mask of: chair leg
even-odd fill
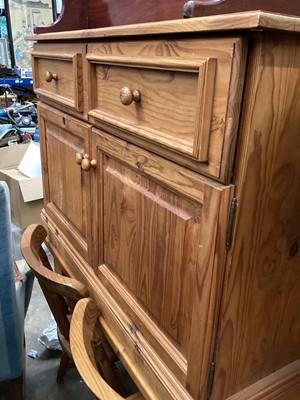
[[[59,367],[57,374],[57,381],[58,383],[62,382],[64,376],[66,371],[66,369],[70,360],[70,359],[66,352],[63,349],[62,354]]]

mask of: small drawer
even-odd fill
[[[32,54],[33,62],[34,87],[35,93],[46,101],[59,103],[78,112],[82,112],[84,107],[83,70],[83,62],[82,45],[78,48],[73,47],[69,49],[58,46],[56,48],[52,45],[51,47],[36,45]]]
[[[147,143],[155,144],[158,151],[167,157],[173,158],[171,153],[179,155],[176,161],[186,164],[186,159],[190,159],[191,167],[198,170],[207,169],[206,173],[222,179],[221,166],[225,139],[231,141],[236,135],[236,130],[239,113],[236,109],[239,105],[241,97],[241,83],[245,62],[241,56],[244,47],[240,38],[231,38],[227,39],[198,39],[167,41],[133,42],[89,44],[87,57],[90,64],[90,93],[89,115],[93,121],[113,125],[121,134],[125,132],[132,134],[131,140],[142,139]]]

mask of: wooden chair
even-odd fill
[[[124,398],[117,393],[103,378],[99,372],[95,355],[93,343],[94,342],[95,326],[98,320],[99,312],[95,301],[90,298],[84,298],[76,304],[73,314],[70,331],[70,341],[73,358],[78,371],[85,382],[98,399],[105,400],[123,400]],[[138,392],[125,398],[128,400],[144,400],[144,398],[140,392]]]
[[[53,271],[47,256],[42,246],[47,235],[46,231],[42,225],[30,225],[25,231],[22,237],[21,244],[21,250],[24,258],[34,273],[37,279],[57,323],[58,329],[58,337],[62,347],[62,354],[59,367],[57,374],[57,382],[62,382],[68,363],[72,362],[72,357],[70,349],[69,335],[70,327],[70,319],[75,303],[80,299],[87,295],[87,290],[83,284],[74,279],[62,276]]]

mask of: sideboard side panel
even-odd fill
[[[300,358],[300,316],[299,312],[300,296],[299,288],[300,280],[300,215],[299,211],[300,197],[300,137],[299,133],[300,121],[300,37],[285,35],[263,34],[261,42],[255,42],[252,49],[245,98],[238,157],[236,181],[238,204],[237,220],[233,245],[228,257],[222,306],[216,364],[216,374],[212,399],[216,400],[230,396]]]

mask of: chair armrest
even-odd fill
[[[28,226],[23,235],[21,241],[21,249],[23,256],[27,263],[34,272],[35,276],[38,278],[39,282],[43,284],[51,290],[62,296],[66,296],[69,298],[77,300],[87,295],[87,291],[85,285],[75,279],[63,276],[52,270],[45,253],[41,246],[47,235],[45,228],[41,225],[37,224],[33,224]],[[41,252],[43,253],[44,263],[42,263],[40,256]]]
[[[99,315],[99,311],[95,302],[95,301],[90,298],[84,298],[77,302],[72,317],[70,331],[70,343],[72,356],[79,373],[87,385],[98,398],[102,400],[122,400],[124,399],[109,386],[101,376],[97,368],[92,344],[95,325]],[[127,398],[128,399],[144,399],[141,394],[137,393]]]

